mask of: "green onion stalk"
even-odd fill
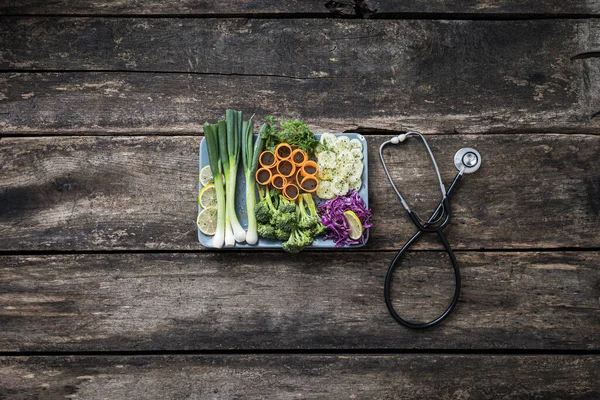
[[[264,140],[261,136],[268,126],[264,124],[259,133],[256,143],[253,144],[253,120],[251,116],[250,121],[244,121],[242,129],[243,134],[242,139],[242,157],[245,177],[246,179],[246,204],[248,219],[248,228],[245,241],[249,244],[255,244],[258,242],[257,223],[255,212],[256,200],[256,195],[255,174],[257,167],[260,153],[262,149]]]
[[[224,243],[226,226],[226,209],[225,194],[222,177],[222,168],[219,155],[219,137],[217,132],[218,126],[217,124],[204,124],[204,135],[207,142],[207,146],[209,158],[209,162],[214,181],[216,195],[217,197],[217,223],[216,232],[213,238],[213,246],[217,248],[222,248]]]
[[[246,239],[246,232],[239,222],[236,214],[235,205],[235,194],[237,175],[241,149],[241,142],[243,122],[242,111],[226,110],[226,131],[227,143],[225,158],[223,152],[223,146],[221,146],[221,160],[224,165],[227,160],[229,165],[225,168],[227,211],[226,221],[229,221],[234,241],[226,233],[225,244],[228,246],[233,246],[234,242],[244,242]]]

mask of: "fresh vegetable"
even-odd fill
[[[310,156],[314,155],[315,149],[319,142],[315,137],[306,124],[298,120],[281,121],[278,131],[274,128],[272,128],[267,132],[265,140],[265,148],[274,152],[278,144],[283,143],[302,149]],[[275,123],[275,119],[271,117],[267,117],[268,122]]]
[[[257,170],[255,176],[256,182],[257,182],[261,185],[265,186],[269,184],[270,184],[272,177],[272,173],[270,169],[264,167]]]
[[[212,171],[216,194],[217,202],[217,217],[214,237],[213,238],[213,247],[220,248],[224,245],[224,241],[226,226],[226,208],[225,193],[222,178],[222,166],[220,161],[219,152],[220,147],[219,138],[217,131],[217,125],[205,124],[204,127],[204,134],[207,142],[207,146],[210,166]]]
[[[275,166],[277,161],[275,154],[272,151],[266,150],[260,154],[259,162],[260,161],[261,166],[266,168],[270,168]],[[263,128],[267,129],[265,124],[264,123]],[[263,140],[264,143],[264,137],[262,140]],[[264,135],[260,135],[261,137]]]
[[[296,223],[295,205],[273,191],[265,190],[259,187],[259,195],[261,198],[259,202],[255,207],[255,212],[258,224],[258,234],[262,237],[273,240],[280,240],[284,241],[288,239],[291,232]],[[273,229],[267,229],[268,225]]]
[[[237,217],[235,209],[235,193],[237,176],[241,147],[241,140],[242,117],[241,112],[227,109],[226,112],[226,121],[219,121],[218,124],[220,138],[220,148],[221,162],[223,166],[226,184],[226,199],[227,203],[226,208],[226,230],[225,245],[231,247],[237,242],[244,242],[246,238],[246,234]]]
[[[282,246],[285,251],[292,253],[298,253],[302,251],[313,242],[313,238],[309,235],[308,231],[301,230],[300,228],[294,228],[288,240],[283,243]]]
[[[301,194],[296,210],[297,222],[291,233],[289,238],[282,246],[284,250],[293,253],[298,253],[313,242],[316,237],[323,235],[326,229],[319,219],[316,206],[311,194]],[[308,205],[308,211],[306,208]]]
[[[320,187],[317,191],[317,195],[321,198],[326,199],[331,199],[338,195],[344,196],[351,190],[359,190],[362,185],[362,175],[364,167],[362,159],[363,157],[363,150],[362,143],[357,139],[350,140],[347,136],[338,136],[328,133],[324,133],[321,137],[320,142],[316,150],[319,170],[318,175]]]
[[[275,154],[278,160],[286,160],[290,158],[292,153],[292,148],[289,143],[283,142],[279,144],[278,144],[275,149]]]
[[[263,145],[263,140],[259,134],[256,142],[253,146],[253,120],[251,116],[250,121],[244,121],[242,127],[242,157],[245,177],[246,179],[246,201],[248,224],[248,229],[246,235],[246,241],[249,245],[258,243],[257,223],[255,213],[256,198],[255,195],[256,187],[254,179],[255,172],[258,164],[258,157]]]
[[[271,200],[270,195],[268,190],[264,191],[259,187],[259,193],[260,201],[256,204],[255,208],[255,212],[256,218],[258,223],[263,224],[270,224],[271,216],[276,210]]]
[[[314,154],[316,146],[319,143],[306,124],[298,120],[291,120],[287,121],[282,121],[280,124],[281,130],[278,134],[280,141],[288,143],[289,145],[297,147],[303,150],[310,156]]]
[[[324,239],[330,239],[334,240],[336,246],[364,244],[366,240],[367,229],[363,229],[359,238],[353,240],[350,236],[351,229],[347,219],[344,213],[347,211],[353,211],[364,228],[368,228],[372,226],[370,222],[371,214],[371,210],[367,209],[363,200],[356,191],[351,191],[347,196],[338,196],[331,200],[329,200],[318,206],[318,211],[321,216],[321,221],[329,230]]]

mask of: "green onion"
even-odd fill
[[[240,243],[246,241],[246,232],[239,222],[235,209],[235,193],[237,176],[241,147],[242,127],[243,123],[241,111],[226,110],[226,123],[227,157],[224,157],[221,151],[221,162],[224,164],[227,160],[229,164],[229,176],[226,169],[226,188],[227,214],[226,221],[228,220],[232,228],[234,240]],[[228,237],[226,232],[225,244],[232,247],[235,243]]]
[[[227,126],[225,120],[219,120],[217,124],[217,128],[219,140],[219,150],[226,192],[225,215],[225,219],[224,242],[226,246],[230,247],[235,244],[235,240],[232,229],[229,215],[228,196],[228,189],[230,173],[229,154],[227,144]]]
[[[217,227],[216,232],[213,238],[213,246],[219,248],[223,247],[225,234],[226,208],[225,195],[222,178],[222,168],[219,155],[219,137],[217,133],[217,124],[204,124],[204,134],[206,139],[209,158],[209,162],[214,181],[215,188],[217,199]]]
[[[256,189],[254,177],[258,162],[258,156],[262,149],[263,143],[260,134],[253,148],[253,120],[251,116],[250,121],[244,121],[242,129],[243,134],[242,139],[242,157],[244,170],[246,181],[246,204],[248,219],[248,228],[246,238],[247,244],[255,244],[258,242],[257,223],[255,212],[256,200]]]

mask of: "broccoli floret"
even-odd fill
[[[271,220],[271,224],[281,229],[289,234],[296,227],[297,223],[296,213],[287,213],[279,212],[275,218]]]
[[[257,222],[261,223],[266,224],[270,221],[271,216],[271,212],[266,203],[266,202],[261,201],[255,205],[255,213],[257,221]]]
[[[315,237],[319,237],[324,235],[327,229],[328,228],[319,221],[313,226],[313,227],[311,231],[312,236]]]
[[[284,242],[282,246],[285,251],[292,253],[297,253],[303,250],[307,246],[311,244],[313,239],[306,231],[296,228],[292,232],[288,240]]]
[[[276,239],[277,240],[279,240],[283,242],[287,241],[290,238],[291,232],[287,232],[279,228],[275,228],[274,231]]]
[[[306,193],[302,195],[304,201],[308,206],[310,213],[311,217],[316,218],[314,219],[319,220],[319,216],[316,207],[316,205],[311,194],[307,193]]]
[[[257,226],[257,231],[259,236],[264,238],[267,239],[274,240],[278,240],[275,230],[272,226],[268,224],[258,223]]]
[[[296,211],[296,205],[295,203],[288,200],[284,197],[281,195],[279,195],[279,199],[278,210],[284,213],[295,213]]]
[[[272,203],[270,194],[268,190],[264,193],[262,189],[259,188],[260,201],[256,204],[255,209],[255,213],[258,223],[268,224],[276,211],[276,209]]]
[[[315,219],[307,213],[305,208],[303,199],[305,195],[301,195],[298,204],[298,211],[297,215],[298,219],[298,224],[299,228],[309,230],[315,225]]]

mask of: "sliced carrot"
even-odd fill
[[[275,151],[275,154],[278,160],[286,160],[290,158],[293,150],[289,144],[284,142],[285,143],[281,143],[276,147]]]
[[[308,193],[312,193],[316,191],[318,189],[319,183],[318,179],[316,177],[312,176],[305,176],[300,184],[300,188],[304,191]]]
[[[275,174],[277,175],[273,175],[270,183],[271,183],[273,187],[279,190],[282,190],[287,184],[288,183],[286,177],[283,176],[279,174]]]
[[[256,181],[260,184],[265,186],[269,184],[271,182],[272,176],[270,169],[266,168],[259,168],[261,169],[257,169],[255,176]]]
[[[303,177],[301,168],[297,168],[297,170],[295,176],[295,182],[299,187]]]
[[[288,183],[283,189],[283,196],[287,199],[291,201],[293,201],[297,199],[300,193],[299,187],[292,183]]]
[[[272,151],[266,150],[261,153],[259,158],[259,162],[262,167],[269,168],[273,167],[277,163],[277,159],[275,155]]]
[[[308,156],[306,152],[300,148],[296,148],[291,154],[290,160],[298,167],[299,167],[303,164],[308,160]]]
[[[303,176],[315,176],[317,175],[319,170],[316,162],[312,160],[309,160],[302,164],[301,168]]]
[[[277,170],[280,175],[287,177],[292,177],[294,174],[296,169],[295,165],[290,161],[292,160],[280,160],[278,164],[277,165]]]

